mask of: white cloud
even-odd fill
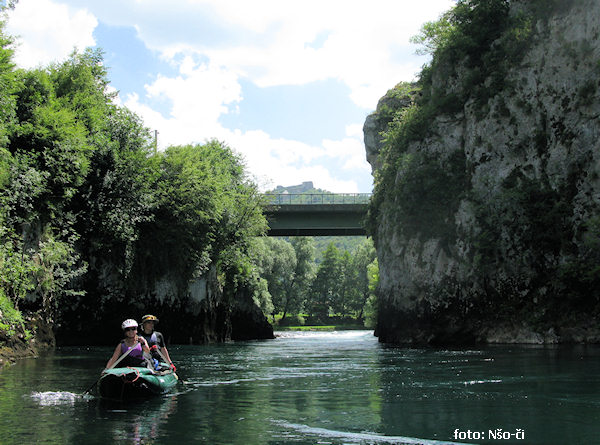
[[[339,140],[326,139],[317,145],[285,139],[275,139],[262,130],[246,131],[224,128],[218,121],[223,114],[236,112],[243,99],[241,80],[249,81],[260,87],[307,84],[311,82],[333,79],[349,87],[351,100],[360,107],[371,110],[383,94],[401,80],[412,80],[425,59],[414,57],[414,48],[408,42],[425,21],[433,20],[454,4],[454,0],[374,0],[370,1],[314,0],[293,1],[267,0],[189,0],[184,2],[101,0],[86,0],[86,9],[80,8],[78,0],[65,0],[71,7],[60,4],[58,0],[21,0],[9,18],[8,33],[23,35],[16,60],[20,66],[29,67],[64,58],[76,47],[81,49],[95,44],[92,33],[99,22],[89,9],[107,26],[132,26],[148,49],[157,51],[178,70],[178,74],[169,76],[159,73],[150,73],[155,79],[144,87],[145,94],[131,93],[120,99],[124,105],[140,115],[149,128],[159,130],[159,145],[202,143],[209,137],[225,141],[245,157],[250,171],[262,182],[269,177],[277,185],[287,185],[312,179],[317,187],[333,191],[358,192],[357,180],[338,179],[370,172],[362,142],[362,124],[348,125],[345,136]],[[209,27],[191,26],[197,16]],[[213,31],[227,38],[210,38]]]
[[[236,131],[224,136],[224,140],[244,157],[248,168],[259,181],[263,189],[273,188],[277,185],[287,185],[299,183],[308,180],[313,180],[315,186],[332,191],[348,191],[353,192],[359,188],[355,181],[336,179],[332,174],[332,169],[318,163],[318,160],[327,154],[324,147],[317,147],[297,141],[282,139],[274,139],[262,131],[252,131],[244,132]]]
[[[378,99],[398,81],[413,79],[427,58],[414,56],[416,47],[409,43],[410,37],[418,33],[424,22],[434,20],[455,4],[455,0],[384,0],[358,1],[336,0],[285,0],[188,0],[184,2],[166,2],[159,0],[146,0],[141,4],[116,0],[88,0],[88,4],[94,4],[101,19],[112,25],[136,27],[139,37],[149,49],[159,51],[169,61],[183,54],[193,54],[207,57],[215,66],[224,66],[237,75],[245,77],[259,86],[301,85],[325,79],[337,79],[351,88],[351,98],[358,106],[374,110]],[[190,26],[196,16],[201,23],[211,22],[209,29]],[[221,32],[220,38],[211,41],[210,32]],[[180,29],[183,20],[188,26],[183,33]],[[119,14],[108,14],[113,9],[118,9]],[[324,39],[314,46],[316,38]]]
[[[179,74],[175,77],[169,77],[159,74],[153,82],[144,86],[146,93],[144,99],[135,93],[125,96],[124,105],[141,116],[148,127],[159,130],[159,146],[197,142],[202,142],[208,138],[222,138],[227,132],[218,122],[221,115],[229,112],[241,99],[241,88],[236,75],[215,65],[197,64],[189,56],[180,63]],[[161,114],[152,103],[169,104],[166,110]]]
[[[195,74],[189,77],[184,76],[170,79],[158,78],[156,82],[145,87],[150,98],[162,95],[177,104],[169,116],[165,116],[140,101],[140,97],[134,94],[127,97],[123,104],[141,116],[148,127],[160,130],[158,137],[160,149],[172,144],[202,143],[208,139],[215,138],[226,143],[243,156],[249,170],[264,190],[272,188],[277,185],[286,185],[300,183],[309,179],[313,181],[317,187],[332,191],[343,192],[359,192],[357,181],[341,179],[335,174],[335,170],[358,169],[369,173],[361,140],[356,137],[356,126],[349,127],[348,131],[353,137],[346,137],[342,141],[324,140],[320,147],[293,140],[272,137],[263,130],[243,131],[226,129],[218,123],[218,113],[204,113],[204,121],[193,112],[194,102],[200,100],[201,93],[188,91],[187,87],[193,88]],[[183,98],[186,94],[193,98],[189,100]],[[183,105],[187,102],[191,102],[188,109]],[[236,98],[232,93],[229,98]]]
[[[288,85],[302,85],[319,80],[336,79],[349,87],[351,101],[364,108],[374,109],[380,97],[399,81],[413,79],[424,59],[414,57],[415,48],[409,44],[409,38],[418,33],[422,23],[436,18],[454,4],[453,0],[428,0],[425,8],[422,1],[374,0],[370,2],[305,0],[300,2],[273,0],[257,0],[250,2],[243,0],[189,0],[214,12],[217,22],[238,31],[241,38],[214,45],[207,44],[199,34],[170,40],[168,36],[158,36],[142,23],[138,23],[139,35],[151,49],[160,51],[165,58],[173,63],[181,63],[182,77],[175,79],[160,78],[146,89],[152,97],[162,94],[168,96],[173,103],[172,117],[160,122],[161,131],[199,142],[198,137],[216,137],[227,142],[244,156],[250,170],[259,178],[271,178],[276,185],[299,183],[311,178],[318,187],[334,191],[358,191],[357,181],[338,179],[354,171],[369,176],[370,168],[366,161],[362,139],[362,125],[357,124],[347,128],[347,137],[337,140],[325,140],[318,146],[282,139],[274,139],[263,131],[242,132],[225,129],[218,122],[219,115],[229,110],[242,99],[242,93],[234,94],[235,89],[219,87],[218,77],[230,78],[229,85],[236,84],[238,79],[245,78],[260,87]],[[192,58],[206,60],[216,76],[203,75],[202,79],[215,97],[207,102],[195,101],[191,92],[192,77],[201,80],[196,68],[190,67]],[[195,108],[194,115],[203,116],[203,122],[181,126]],[[203,111],[203,104],[210,108],[210,112]],[[149,109],[146,121],[150,120],[151,113]],[[183,7],[174,3],[173,8]]]
[[[362,139],[363,137],[363,123],[359,123],[355,124],[351,124],[346,126],[346,132],[347,136]]]
[[[97,18],[85,9],[71,10],[65,5],[46,0],[20,0],[14,10],[10,12],[7,28],[8,33],[19,37],[17,41],[19,45],[16,51],[15,60],[19,66],[27,68],[35,67],[64,59],[76,48],[81,50],[89,46],[95,46],[93,32],[98,23]]]
[[[423,22],[435,19],[454,4],[452,0],[407,1],[377,0],[362,2],[307,0],[300,2],[284,2],[277,0],[234,1],[197,0],[194,2],[210,6],[224,23],[268,37],[254,40],[243,40],[223,46],[207,47],[192,40],[171,42],[165,40],[156,48],[169,57],[179,52],[195,52],[208,56],[212,62],[248,77],[258,86],[301,85],[324,79],[339,79],[351,88],[351,99],[358,105],[372,110],[381,96],[399,80],[412,80],[425,59],[412,57],[415,49],[409,42],[410,37],[418,33]],[[316,36],[327,36],[319,49],[311,46]]]
[[[362,170],[365,172],[370,172],[370,167],[366,160],[365,150],[362,141],[356,138],[345,138],[341,140],[324,140],[323,145],[326,150],[328,156],[332,158],[337,159],[340,164],[340,168],[346,170]]]
[[[348,137],[340,141],[324,140],[319,146],[315,146],[296,141],[284,139],[274,139],[264,131],[255,131],[241,132],[240,130],[223,134],[223,138],[230,146],[243,155],[249,170],[259,179],[259,183],[264,184],[263,189],[272,188],[277,185],[287,185],[300,183],[307,180],[312,180],[316,187],[335,192],[355,193],[359,191],[358,183],[353,179],[341,179],[344,170],[370,172],[370,166],[366,163],[364,148],[361,140],[356,138]],[[266,182],[264,178],[268,178],[272,181]]]
[[[159,98],[164,97],[170,99],[173,105],[171,112],[172,117],[185,122],[193,122],[197,125],[210,127],[215,125],[220,115],[229,112],[228,104],[241,101],[241,87],[235,75],[221,67],[203,65],[197,66],[187,57],[180,67],[181,75],[175,78],[171,78],[159,75],[153,84],[145,86],[149,98]]]

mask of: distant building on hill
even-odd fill
[[[314,186],[312,181],[306,181],[299,185],[297,185],[284,187],[279,185],[272,191],[275,193],[280,193],[297,194],[309,192],[314,190]]]

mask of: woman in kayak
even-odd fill
[[[122,359],[119,363],[120,367],[135,366],[145,366],[145,362],[143,353],[149,353],[150,351],[147,341],[142,337],[137,335],[138,323],[132,319],[128,319],[123,322],[121,326],[124,332],[125,337],[117,346],[112,356],[107,363],[106,369],[112,368],[122,355],[127,353],[127,356]]]

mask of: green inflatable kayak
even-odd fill
[[[163,394],[167,392],[176,385],[178,381],[178,377],[176,373],[169,369],[160,371],[154,371],[145,367],[127,367],[123,368],[114,368],[104,371],[98,383],[99,394],[102,398],[114,400],[129,400],[146,398],[151,396]]]

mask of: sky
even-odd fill
[[[117,103],[137,113],[152,132],[156,129],[159,151],[170,145],[199,143],[217,138],[242,155],[249,173],[263,191],[312,181],[315,187],[338,193],[369,193],[372,189],[371,169],[366,160],[362,129],[366,117],[375,110],[378,100],[399,82],[414,80],[428,57],[415,55],[417,47],[409,42],[410,37],[418,34],[424,22],[436,20],[456,3],[452,0],[61,0],[19,0],[15,9],[9,12],[6,31],[17,38],[15,61],[21,68],[36,68],[64,60],[75,49],[102,48],[112,88],[118,91]]]

